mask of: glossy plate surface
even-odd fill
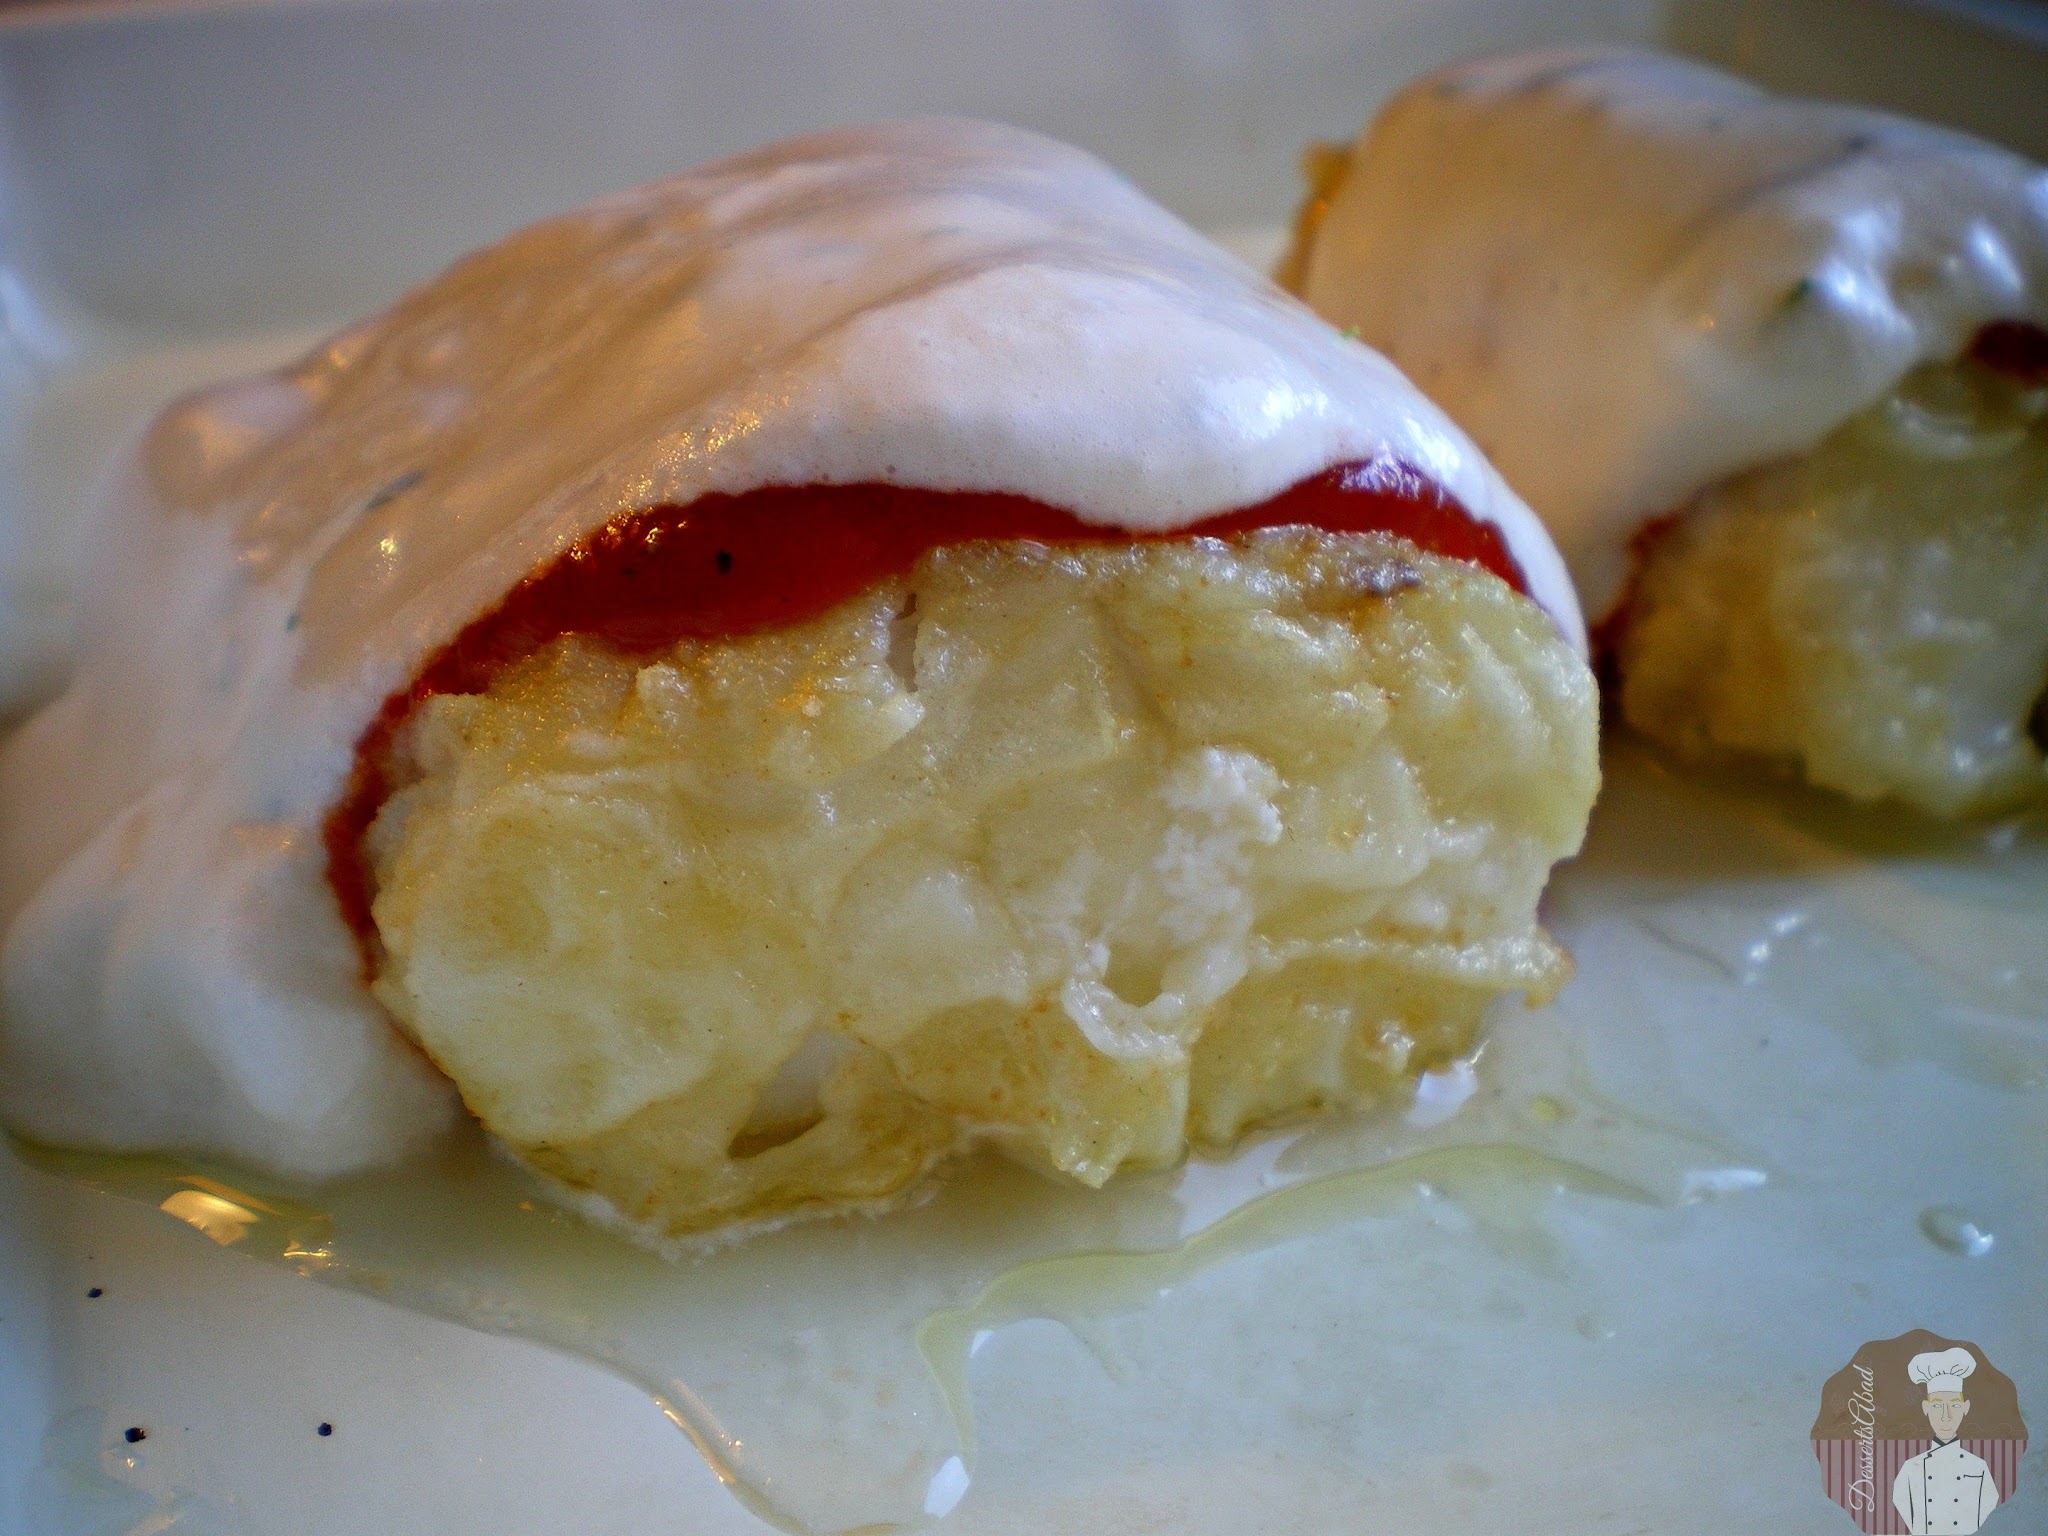
[[[1862,1342],[1920,1326],[1979,1343],[2048,1415],[2048,1158],[2048,824],[2038,812],[1957,833],[1860,813],[1793,790],[1677,778],[1627,740],[1613,742],[1588,853],[1558,877],[1548,911],[1580,974],[1550,1009],[1505,1008],[1473,1073],[1436,1076],[1405,1112],[1254,1143],[1233,1160],[1084,1197],[989,1164],[899,1217],[805,1228],[677,1269],[565,1222],[474,1147],[430,1177],[290,1192],[218,1168],[0,1155],[0,1532],[736,1532],[942,1517],[946,1532],[1843,1531],[1806,1440],[1823,1383]],[[1348,20],[1312,7],[1190,6],[1174,21],[1105,3],[1063,6],[1054,21],[1095,40],[1088,79],[999,84],[970,27],[886,6],[841,41],[865,66],[823,106],[763,85],[727,113],[613,105],[536,160],[546,106],[641,79],[619,61],[635,36],[701,36],[686,7],[589,7],[599,42],[513,6],[230,12],[0,34],[0,102],[19,121],[33,92],[92,128],[70,164],[32,132],[4,175],[25,218],[9,257],[0,568],[58,571],[85,485],[121,434],[179,388],[287,356],[324,322],[532,211],[819,118],[938,106],[987,111],[1079,136],[1253,251],[1287,203],[1293,145],[1350,126],[1389,85],[1443,56],[1553,36],[1656,33],[1653,7],[1379,6]],[[448,201],[439,160],[377,163],[372,119],[430,126],[465,110],[478,46],[501,78],[555,80],[544,100],[490,95],[523,162],[472,167],[500,196]],[[303,107],[270,119],[178,105],[136,73],[124,108],[108,83],[155,44],[227,79],[297,82]],[[324,126],[347,228],[267,183],[254,122],[288,125],[276,159],[314,165]],[[240,235],[210,308],[197,196]],[[2048,1476],[2034,1453],[2004,1528],[2048,1520]],[[739,61],[771,57],[775,38],[734,22],[715,43]],[[419,58],[447,62],[450,98],[433,112],[414,99]],[[353,83],[287,63],[318,44],[358,63]],[[1689,40],[1733,38],[1737,12],[1693,7]],[[57,238],[95,230],[131,243],[88,258]],[[1052,58],[1057,40],[1023,27],[1010,51]],[[151,134],[198,164],[149,165]],[[716,94],[710,59],[668,65]],[[1229,122],[1192,115],[1203,79]],[[1874,30],[1874,80],[1902,35]],[[1307,81],[1279,106],[1264,81]],[[368,271],[332,255],[356,241]]]

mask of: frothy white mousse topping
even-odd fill
[[[1588,50],[1523,54],[1456,67],[1410,85],[1365,131],[1308,252],[1300,287],[1313,308],[1386,353],[1462,424],[1559,538],[1590,616],[1602,616],[1621,592],[1632,531],[1728,474],[1810,448],[1924,362],[1951,359],[1990,320],[2048,321],[2048,170],[1964,135],[1857,107],[1782,98],[1703,66],[1651,53]]]
[[[74,681],[0,755],[1,1108],[21,1132],[64,1143],[205,1150],[298,1174],[324,1175],[395,1159],[451,1122],[453,1095],[371,1001],[326,876],[320,832],[367,722],[437,648],[531,572],[621,512],[771,484],[878,482],[1028,495],[1105,526],[1160,531],[1264,499],[1334,464],[1389,454],[1422,472],[1502,533],[1539,603],[1583,643],[1563,564],[1536,521],[1459,432],[1382,358],[1337,333],[1080,152],[1026,133],[968,121],[915,121],[800,138],[622,194],[514,234],[284,370],[204,391],[170,408],[141,440],[98,519],[85,572],[83,651]]]

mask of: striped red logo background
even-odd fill
[[[1871,1442],[1873,1464],[1867,1489],[1856,1485],[1864,1475],[1860,1463],[1861,1442],[1853,1439],[1817,1439],[1812,1442],[1820,1465],[1824,1490],[1856,1521],[1856,1528],[1870,1536],[1907,1536],[1908,1528],[1892,1504],[1892,1485],[1903,1463],[1931,1447],[1931,1438],[1914,1439],[1878,1439]],[[2010,1500],[2017,1483],[2019,1465],[2028,1441],[2011,1439],[1975,1439],[1965,1436],[1961,1446],[1988,1464],[2002,1504]]]

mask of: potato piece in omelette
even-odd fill
[[[1370,1101],[1468,1047],[1491,999],[1554,990],[1567,966],[1536,920],[1549,868],[1577,848],[1597,784],[1596,701],[1575,601],[1556,550],[1471,445],[1397,374],[1074,150],[990,125],[920,121],[799,139],[609,200],[511,237],[287,370],[183,402],[145,437],[111,513],[95,640],[75,685],[0,759],[7,1115],[30,1134],[92,1144],[198,1147],[310,1176],[394,1161],[444,1131],[454,1094],[515,1156],[651,1239],[676,1239],[895,1198],[951,1153],[983,1142],[1088,1185],[1291,1116]]]
[[[373,827],[380,998],[458,1084],[483,1122],[537,1167],[668,1233],[892,1193],[955,1147],[980,1139],[1094,1185],[1122,1166],[1157,1167],[1265,1121],[1364,1101],[1470,1047],[1482,1009],[1500,992],[1553,990],[1565,961],[1532,920],[1551,863],[1576,848],[1597,777],[1591,691],[1584,668],[1542,613],[1495,576],[1392,537],[1284,527],[1229,538],[1052,547],[1019,542],[955,545],[804,624],[639,658],[576,636],[559,641],[477,693],[435,697],[407,733],[408,779]]]
[[[1629,722],[1690,758],[1713,759],[1740,752],[1802,765],[1811,780],[1868,800],[1892,796],[1944,815],[1998,808],[2041,795],[2048,782],[2048,373],[2037,383],[1967,357],[1918,369],[1809,452],[1720,481],[1644,540],[1630,593],[1612,630],[1621,705]]]

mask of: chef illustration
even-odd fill
[[[1907,1366],[1912,1381],[1927,1388],[1923,1409],[1933,1432],[1934,1446],[1903,1464],[1893,1484],[1892,1501],[1910,1533],[1975,1533],[1998,1503],[1998,1493],[1987,1462],[1963,1448],[1958,1436],[1970,1404],[1964,1393],[1965,1380],[1977,1369],[1975,1359],[1967,1349],[1953,1348],[1914,1355]]]

